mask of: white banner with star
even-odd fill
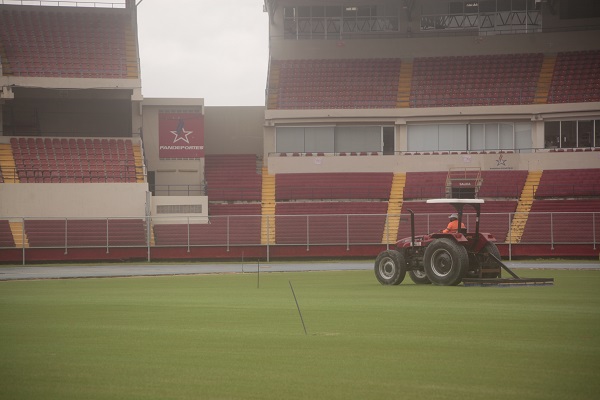
[[[204,157],[204,122],[203,115],[199,112],[165,112],[161,111],[159,114],[159,159],[195,159]]]

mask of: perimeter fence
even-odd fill
[[[355,247],[366,246],[384,246],[391,249],[397,240],[411,235],[409,214],[401,214],[398,228],[392,221],[398,219],[398,215],[376,214],[308,214],[267,216],[255,215],[222,215],[206,217],[88,218],[0,218],[0,249],[22,249],[24,262],[28,252],[37,249],[61,249],[66,254],[75,249],[103,249],[108,253],[117,249],[148,248],[148,261],[152,260],[151,249],[170,248],[184,249],[189,254],[193,248],[211,247],[221,248],[228,252],[235,248],[264,247],[267,260],[275,247],[297,247],[309,250],[321,246],[337,246],[349,251]],[[507,245],[511,255],[511,245],[547,245],[550,251],[558,245],[569,245],[588,246],[595,251],[599,246],[600,216],[599,212],[557,212],[529,213],[525,228],[521,233],[510,226],[518,213],[481,213],[480,231],[493,233],[499,245]],[[433,213],[415,213],[415,231],[417,235],[441,231],[447,224],[447,214]],[[465,212],[463,219],[469,231],[475,231],[476,215]]]

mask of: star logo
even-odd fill
[[[502,154],[500,154],[498,159],[496,161],[498,166],[503,165],[501,166],[506,166],[506,164],[507,160],[504,159]]]
[[[174,143],[176,143],[181,140],[189,144],[189,141],[188,136],[194,132],[192,131],[186,131],[184,128],[184,120],[179,118],[178,125],[175,131],[170,131],[174,136],[173,144]]]

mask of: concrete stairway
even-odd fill
[[[14,222],[10,221],[9,223],[16,249],[17,248],[24,248],[22,247],[28,248],[29,244],[27,236],[24,231],[23,222]]]
[[[262,175],[262,189],[261,216],[262,214],[261,223],[261,244],[265,245],[268,244],[275,244],[275,209],[276,205],[275,192],[275,175],[268,174],[268,168],[263,166]]]
[[[20,181],[16,172],[16,167],[10,144],[0,144],[0,168],[3,177],[4,183],[16,183],[20,182]]]
[[[410,107],[410,100],[411,86],[413,70],[413,65],[412,61],[405,61],[403,60],[401,64],[399,76],[399,81],[397,102],[396,106],[399,108],[406,108]]]
[[[270,72],[268,92],[267,107],[269,109],[278,109],[278,92],[280,84],[280,64],[276,62],[271,64],[271,68]]]
[[[514,244],[520,243],[527,221],[535,196],[535,193],[539,184],[543,171],[529,171],[527,178],[520,197],[518,203],[511,225],[507,239],[507,242]]]
[[[400,215],[403,203],[404,189],[406,182],[406,173],[394,173],[388,206],[386,221],[382,238],[382,244],[394,244],[397,239],[397,234],[400,222]]]
[[[136,181],[139,183],[144,183],[145,179],[144,176],[143,159],[142,155],[141,146],[136,144],[133,145],[133,150],[135,162],[136,177]]]
[[[553,74],[556,61],[556,55],[546,55],[543,61],[537,85],[536,92],[534,98],[534,104],[546,104],[552,81]]]

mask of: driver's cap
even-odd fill
[[[458,219],[458,215],[455,213],[452,214],[447,218],[452,219]]]

